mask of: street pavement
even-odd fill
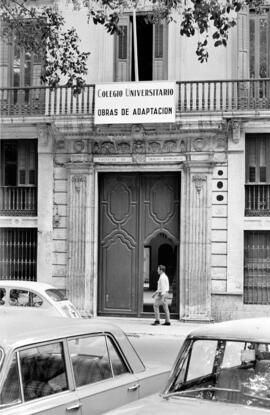
[[[183,338],[190,332],[198,327],[202,327],[202,323],[184,322],[177,320],[171,320],[171,326],[163,326],[162,324],[155,326],[150,325],[155,320],[151,319],[138,318],[122,317],[103,317],[99,316],[94,319],[98,320],[119,326],[128,336],[144,335],[157,336],[176,337],[174,336]]]
[[[171,326],[164,326],[162,325],[152,326],[153,319],[147,319],[123,317],[97,317],[94,319],[104,322],[117,325],[126,333],[129,339],[142,359],[146,366],[158,366],[162,365],[170,370],[174,362],[184,340],[187,334],[197,327],[202,326],[202,323],[191,323],[181,322],[178,320],[171,320]]]

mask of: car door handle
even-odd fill
[[[133,385],[129,387],[128,386],[128,391],[133,391],[137,390],[140,386],[140,385],[141,384],[137,383]]]
[[[81,405],[80,403],[77,403],[71,406],[66,408],[66,411],[70,412],[73,411],[80,409]]]

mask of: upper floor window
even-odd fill
[[[270,13],[268,9],[266,9],[260,14],[250,11],[249,32],[249,40],[250,60],[249,58],[250,76],[252,78],[265,78],[270,76]]]
[[[3,114],[7,113],[12,114],[30,113],[31,114],[36,112],[40,113],[44,106],[45,96],[44,90],[40,89],[41,82],[40,78],[42,69],[42,59],[41,55],[29,52],[19,46],[15,38],[9,42],[0,39],[0,88],[14,88],[16,89],[2,91],[1,98],[1,108]]]
[[[142,15],[136,16],[137,30],[138,70],[140,81],[159,80],[166,80],[168,76],[167,71],[168,60],[167,56],[168,48],[168,27],[164,24],[152,24],[146,21],[146,17]],[[133,30],[133,16],[124,16],[120,18],[120,23],[121,35],[115,35],[115,81],[135,81],[135,76],[134,53]]]

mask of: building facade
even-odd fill
[[[199,64],[194,53],[195,42],[179,37],[179,23],[146,25],[143,11],[137,15],[139,84],[134,81],[132,30],[133,18],[127,11],[121,19],[122,32],[120,36],[109,36],[103,28],[82,22],[81,12],[63,11],[67,21],[77,25],[84,48],[90,51],[87,86],[80,96],[74,96],[71,89],[62,86],[52,90],[38,84],[41,65],[39,58],[16,48],[15,44],[3,45],[0,64],[2,85],[1,92],[0,253],[0,278],[36,280],[50,283],[67,290],[70,299],[82,310],[93,315],[115,315],[139,317],[152,315],[151,293],[156,289],[158,263],[166,265],[170,283],[172,316],[177,319],[208,321],[268,314],[270,297],[270,5],[266,3],[260,15],[249,9],[239,13],[237,26],[231,34],[227,48],[211,49],[209,63]],[[119,82],[137,90],[143,81],[149,90],[166,88],[169,82],[174,84],[175,121],[122,122],[98,123],[94,116],[98,86]]]

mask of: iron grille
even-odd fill
[[[13,228],[2,228],[0,231],[0,278],[3,279],[23,280],[36,281],[37,279],[37,229]]]
[[[245,234],[245,244],[244,267],[244,304],[270,304],[270,231],[247,231]]]

